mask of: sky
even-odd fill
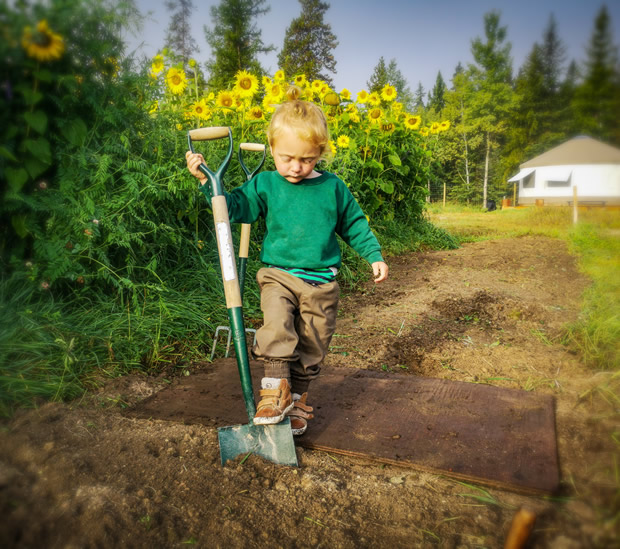
[[[323,21],[329,23],[340,44],[334,51],[337,72],[332,78],[336,92],[346,88],[354,94],[364,88],[381,56],[388,64],[393,58],[413,93],[422,84],[426,93],[433,89],[439,71],[448,87],[458,62],[465,66],[473,62],[470,43],[476,38],[484,39],[484,14],[494,10],[500,13],[500,24],[508,29],[506,42],[510,42],[515,76],[536,42],[541,43],[551,16],[555,17],[557,34],[566,48],[566,65],[572,60],[583,62],[586,58],[586,48],[593,31],[595,17],[605,4],[611,19],[614,44],[620,46],[620,0],[577,0],[384,0],[326,0],[330,4]],[[267,0],[271,11],[255,20],[262,33],[263,43],[277,47],[276,52],[258,57],[262,65],[271,75],[278,69],[277,52],[281,49],[286,29],[301,12],[301,5],[294,0]],[[135,51],[137,55],[153,56],[162,48],[170,14],[165,7],[165,0],[137,0],[138,7],[144,15],[144,25],[139,37],[128,36],[129,51]],[[192,35],[201,51],[194,56],[201,65],[212,56],[203,31],[204,26],[212,27],[209,8],[220,0],[195,0]]]

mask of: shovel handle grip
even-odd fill
[[[263,152],[266,148],[264,144],[254,143],[240,143],[239,147],[243,150],[258,152]]]
[[[188,132],[190,137],[194,141],[202,141],[218,139],[228,137],[229,133],[229,127],[205,127],[203,128],[193,129]]]
[[[218,249],[227,309],[237,308],[242,306],[239,281],[237,273],[234,251],[226,198],[222,195],[218,195],[213,197],[211,202],[217,238]]]
[[[245,224],[245,223],[241,225],[241,232],[239,250],[239,258],[248,258],[249,254],[249,246],[250,238],[251,224]]]

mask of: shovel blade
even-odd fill
[[[298,466],[297,458],[289,418],[285,418],[283,422],[273,425],[258,425],[250,424],[225,427],[218,428],[218,435],[221,461],[222,465],[242,454],[254,453],[277,464]]]

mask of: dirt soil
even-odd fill
[[[362,292],[342,299],[337,333],[325,368],[333,365],[373,369],[534,391],[555,396],[558,447],[562,480],[560,492],[553,497],[535,497],[462,483],[439,475],[298,448],[299,468],[277,466],[254,455],[220,466],[216,429],[204,426],[127,417],[122,410],[169,385],[170,372],[151,377],[138,374],[107,381],[99,390],[71,403],[51,403],[20,412],[3,424],[0,434],[0,546],[10,548],[180,547],[185,545],[212,548],[502,547],[517,509],[525,507],[537,515],[528,546],[561,549],[620,546],[617,442],[620,423],[617,402],[607,391],[613,381],[610,373],[590,371],[559,339],[564,324],[577,318],[581,296],[588,285],[562,241],[536,237],[470,243],[457,250],[419,253],[390,259],[391,279],[379,286],[369,282]],[[191,365],[189,375],[210,365]]]

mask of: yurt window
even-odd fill
[[[533,170],[533,172],[523,178],[523,182],[522,184],[523,188],[534,188],[535,186],[535,173]]]

